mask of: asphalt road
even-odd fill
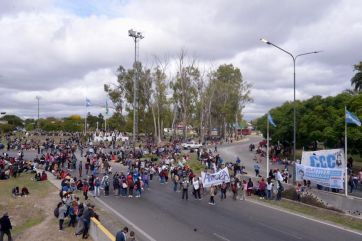
[[[157,178],[151,182],[151,189],[146,191],[141,198],[129,198],[112,196],[100,198],[109,206],[135,224],[155,240],[162,241],[206,241],[251,240],[286,241],[299,240],[322,241],[335,241],[339,240],[358,241],[362,240],[362,236],[317,222],[262,206],[246,201],[234,201],[229,197],[223,201],[216,197],[216,206],[208,205],[208,195],[201,200],[194,200],[190,189],[188,201],[181,200],[181,193],[173,192],[171,183],[163,185],[159,184]],[[249,155],[248,145],[256,140],[252,139],[250,141],[235,145],[229,145],[218,148],[224,159],[236,160],[235,153],[245,153],[245,156],[239,156],[242,160]],[[115,164],[116,169],[120,168],[119,164]]]

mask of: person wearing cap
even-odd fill
[[[8,216],[8,213],[4,213],[3,217],[1,218],[0,219],[0,240],[3,241],[4,235],[5,234],[7,235],[8,239],[8,241],[12,241],[11,231],[10,231],[12,228],[11,222]]]

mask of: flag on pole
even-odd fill
[[[271,115],[270,114],[269,112],[268,114],[268,120],[271,125],[275,127],[276,127],[276,125],[273,120]]]
[[[353,114],[350,112],[346,110],[346,114],[345,119],[346,117],[346,123],[352,124],[356,124],[357,126],[361,126],[361,122],[358,117]]]
[[[87,97],[86,99],[86,107],[87,107],[91,106],[91,102]]]
[[[108,101],[106,100],[105,108],[106,110],[106,115],[108,115],[109,111],[108,105]]]

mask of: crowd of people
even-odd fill
[[[255,176],[248,175],[245,166],[238,156],[234,162],[225,162],[217,151],[217,146],[212,150],[206,147],[196,150],[197,161],[204,167],[202,171],[209,173],[215,173],[227,166],[230,174],[230,182],[225,182],[205,188],[199,173],[194,172],[190,165],[191,153],[183,153],[179,140],[159,146],[147,140],[137,148],[132,147],[128,143],[102,142],[93,143],[92,140],[84,140],[78,135],[70,135],[56,143],[53,138],[48,138],[43,142],[33,146],[37,153],[36,157],[32,160],[25,160],[23,147],[19,151],[17,157],[11,157],[5,153],[0,159],[0,179],[14,177],[23,172],[35,173],[34,180],[43,181],[48,179],[47,172],[51,173],[61,180],[60,200],[54,213],[59,220],[59,230],[64,230],[65,219],[68,226],[76,227],[75,233],[87,239],[90,217],[97,217],[89,197],[94,197],[114,195],[126,198],[141,198],[144,192],[149,188],[153,181],[157,181],[161,184],[171,183],[173,192],[179,193],[181,199],[188,200],[191,193],[195,200],[201,200],[206,196],[210,205],[215,205],[217,195],[221,201],[229,196],[234,200],[245,200],[248,196],[257,195],[260,199],[273,200],[281,200],[284,189],[284,184],[289,182],[290,175],[288,168],[291,163],[282,157],[282,153],[289,151],[279,146],[271,146],[271,166],[275,165],[265,177],[260,174],[261,165],[265,159],[265,145],[264,141],[249,147],[250,151],[255,152],[254,165]],[[351,192],[362,180],[362,172],[357,176],[351,176]],[[296,185],[295,189],[299,200],[305,187],[309,187],[310,183],[306,182]],[[23,190],[19,191],[19,187],[14,187],[12,193],[13,197],[24,196]],[[113,171],[111,163],[120,162],[123,167],[120,171]],[[126,236],[128,229],[123,229],[117,236]],[[18,145],[7,145],[10,149]],[[19,144],[19,139],[14,142]]]

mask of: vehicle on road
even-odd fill
[[[194,149],[198,149],[202,147],[202,144],[198,144],[200,143],[193,141],[189,141],[187,142],[181,144],[181,145],[183,149],[188,149],[192,150]]]

